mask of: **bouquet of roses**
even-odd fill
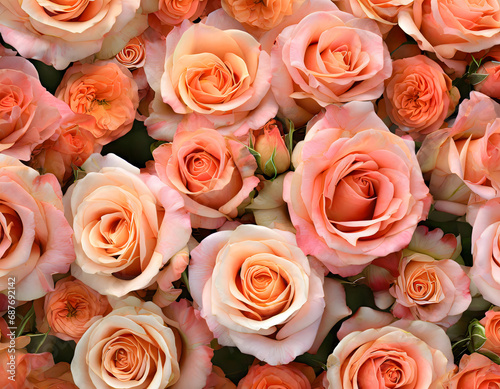
[[[0,15],[0,388],[165,389],[295,388],[300,389],[484,389],[500,386],[500,2],[495,0],[1,0]]]

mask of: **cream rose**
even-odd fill
[[[202,315],[221,345],[238,347],[242,352],[253,355],[259,359],[273,365],[285,364],[311,348],[316,338],[325,307],[325,291],[323,283],[333,283],[333,288],[328,287],[328,297],[333,307],[329,313],[329,319],[333,324],[350,313],[345,304],[345,292],[340,284],[332,280],[324,281],[323,271],[313,259],[309,260],[296,245],[294,234],[253,225],[241,225],[233,231],[223,231],[215,233],[204,239],[198,247],[192,251],[192,261],[189,268],[189,281],[193,298],[200,307]]]
[[[103,0],[99,1],[79,0],[58,1],[54,0],[4,0],[0,5],[0,32],[5,42],[13,46],[24,57],[40,60],[60,70],[65,68],[72,62],[78,61],[96,53],[102,58],[109,58],[119,52],[129,39],[142,33],[147,27],[147,17],[137,12],[141,4],[141,0]]]
[[[149,134],[156,139],[171,141],[178,125],[185,115],[199,114],[204,116],[219,130],[226,134],[244,135],[250,128],[260,128],[277,113],[277,106],[270,90],[271,71],[269,54],[263,51],[258,41],[249,34],[235,29],[225,30],[213,25],[184,21],[180,27],[176,27],[166,38],[166,43],[160,39],[148,43],[145,69],[148,81],[156,94],[150,110],[151,116],[145,121]],[[208,22],[215,21],[212,17]]]
[[[158,178],[145,173],[140,175],[139,170],[113,154],[102,156],[94,154],[81,166],[87,175],[76,182],[67,192],[64,199],[66,216],[75,231],[74,240],[77,259],[72,268],[72,275],[102,294],[114,295],[119,297],[133,291],[145,288],[157,281],[170,280],[172,274],[180,276],[176,261],[170,259],[187,244],[191,232],[189,216],[183,208],[184,204],[181,197],[176,191],[161,183]]]

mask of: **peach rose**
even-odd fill
[[[134,69],[143,67],[145,62],[146,55],[145,48],[145,42],[142,36],[138,36],[131,39],[125,46],[115,57],[118,62],[126,67],[130,69]]]
[[[311,389],[311,385],[316,377],[313,367],[304,364],[291,362],[290,364],[278,366],[272,366],[267,364],[263,365],[253,365],[249,370],[246,376],[239,381],[237,389],[251,389],[272,388],[295,389]]]
[[[384,89],[383,81],[391,75],[392,66],[389,53],[376,22],[364,19],[359,19],[347,13],[336,10],[315,12],[304,17],[298,24],[287,27],[280,34],[271,52],[271,60],[273,77],[271,81],[273,93],[280,107],[280,114],[294,122],[295,126],[302,126],[323,107],[335,103],[342,103],[354,100],[372,100],[381,96]]]
[[[485,313],[485,317],[479,322],[484,326],[485,330],[486,341],[482,348],[493,352],[500,355],[500,311],[498,307],[489,310]]]
[[[327,375],[331,388],[352,389],[370,387],[383,388],[434,389],[442,388],[442,382],[454,367],[450,341],[445,332],[434,324],[418,321],[400,321],[384,327],[351,333],[342,339],[328,358],[327,364],[328,368]]]
[[[479,68],[476,73],[488,75],[485,79],[479,83],[474,85],[475,90],[489,96],[490,97],[498,99],[500,98],[500,64],[496,61],[488,61]]]
[[[150,22],[157,31],[158,30],[155,25],[159,23],[159,24],[167,26],[173,26],[178,25],[185,20],[193,21],[200,17],[209,1],[207,0],[158,0],[158,10],[148,16]],[[157,20],[152,23],[151,22],[153,18]]]
[[[65,110],[62,110],[63,115],[56,133],[49,139],[35,149],[29,164],[32,167],[43,173],[51,173],[55,175],[59,182],[63,185],[74,176],[74,169],[80,167],[92,153],[101,151],[102,145],[98,144],[93,134],[96,129],[96,122],[93,116],[82,114],[75,114],[66,106]]]
[[[187,128],[179,127],[172,143],[166,143],[155,149],[153,153],[156,172],[162,181],[178,191],[183,197],[186,209],[191,213],[192,228],[206,228],[213,229],[218,228],[229,218],[235,218],[238,214],[237,208],[249,195],[259,182],[258,178],[254,176],[257,164],[245,145],[233,139],[223,137],[220,133],[209,128],[199,128],[194,131],[188,129],[193,127],[189,124]]]
[[[444,389],[488,389],[497,387],[500,383],[500,366],[495,363],[485,356],[478,353],[474,353],[470,355],[463,355],[460,361],[459,370],[452,378],[445,382]]]
[[[75,113],[92,115],[96,120],[96,126],[93,133],[98,143],[104,145],[124,135],[131,130],[139,103],[138,87],[130,71],[123,66],[109,61],[102,61],[90,64],[75,63],[67,70],[56,92],[56,96],[67,103]]]
[[[252,0],[222,0],[221,5],[228,15],[235,19],[251,30],[264,31],[269,30],[276,26],[282,21],[285,16],[289,16],[299,8],[305,0],[272,0],[264,2],[256,2]]]
[[[21,57],[5,56],[0,58],[0,152],[25,161],[29,160],[32,152],[35,147],[54,135],[59,124],[61,116],[60,110],[64,109],[65,104],[49,93],[41,84],[35,67],[28,61]]]
[[[392,122],[398,126],[400,130],[408,133],[416,140],[423,140],[425,135],[438,129],[442,126],[446,117],[453,112],[457,101],[452,100],[452,85],[451,80],[437,63],[425,56],[421,55],[397,60],[393,62],[393,74],[385,83],[384,99],[386,106],[387,113]]]
[[[407,246],[419,221],[424,220],[430,208],[431,199],[421,174],[415,155],[413,142],[399,137],[391,133],[374,111],[372,103],[352,102],[340,107],[332,105],[309,122],[305,141],[293,151],[296,159],[294,172],[285,177],[283,198],[287,202],[292,222],[297,230],[297,241],[303,252],[316,256],[331,272],[345,276],[357,274],[374,259],[400,250]]]
[[[51,65],[60,70],[64,69],[72,62],[81,60],[95,53],[102,58],[109,58],[118,53],[128,40],[144,31],[147,27],[147,17],[137,13],[141,4],[141,0],[102,0],[98,2],[85,0],[70,0],[62,2],[55,0],[4,0],[0,5],[0,32],[5,42],[13,46],[23,57],[36,59]]]
[[[150,302],[143,302],[133,296],[121,301],[117,301],[112,312],[92,325],[85,333],[77,345],[71,367],[75,383],[81,388],[107,388],[111,389],[128,388],[141,388],[162,389],[167,387],[178,389],[203,387],[211,371],[213,350],[208,347],[211,335],[203,321],[197,317],[193,308],[184,300],[174,304],[169,311],[162,312],[161,308]]]
[[[221,345],[238,347],[242,351],[272,365],[285,364],[311,348],[317,335],[325,308],[324,272],[313,259],[309,260],[296,245],[294,234],[255,225],[241,225],[233,231],[220,231],[205,238],[197,248],[192,251],[192,259],[189,269],[189,282],[193,299],[200,307],[201,313]],[[333,307],[329,315],[332,325],[350,313],[345,304],[345,294],[340,282],[328,280],[335,286],[327,291]]]
[[[71,239],[73,231],[64,217],[61,188],[55,177],[49,174],[41,176],[34,170],[24,165],[15,158],[0,154],[0,291],[7,289],[9,284],[15,278],[16,296],[16,301],[27,301],[42,297],[54,288],[53,274],[66,273],[75,258],[74,248]]]
[[[156,139],[171,141],[178,125],[185,115],[199,114],[205,116],[214,126],[224,134],[244,135],[250,128],[259,128],[276,115],[277,105],[270,91],[271,72],[269,55],[261,49],[259,42],[247,33],[236,29],[225,30],[213,25],[184,21],[181,26],[175,28],[166,38],[166,43],[160,39],[146,43],[148,54],[145,68],[149,83],[156,93],[151,106],[149,118],[145,121],[150,135]],[[206,22],[212,21],[218,22],[212,18]]]
[[[180,195],[174,190],[161,183],[157,177],[140,173],[139,169],[112,154],[104,156],[94,154],[81,166],[87,175],[76,182],[67,191],[64,198],[66,216],[74,230],[74,241],[77,259],[72,268],[72,275],[100,293],[120,297],[132,291],[143,289],[158,281],[163,290],[173,281],[180,277],[177,259],[171,258],[187,244],[191,231],[188,214],[183,209],[184,204]],[[177,278],[171,279],[174,274]]]
[[[399,266],[399,275],[389,292],[396,298],[396,303],[393,307],[393,313],[396,317],[414,320],[422,320],[434,323],[444,327],[448,327],[457,322],[462,314],[469,306],[472,300],[469,289],[470,279],[458,263],[451,259],[436,260],[428,255],[405,250],[404,255]]]
[[[110,307],[107,298],[101,295],[80,281],[71,276],[61,279],[56,283],[54,291],[47,294],[43,300],[38,300],[34,302],[37,321],[37,328],[39,332],[46,332],[50,330],[50,334],[67,341],[73,340],[77,343],[86,330],[96,321],[101,318],[110,311]]]
[[[402,30],[416,40],[419,46],[423,50],[435,53],[439,59],[449,66],[463,73],[466,65],[465,61],[453,60],[454,56],[458,53],[474,53],[500,43],[500,4],[495,0],[487,0],[483,3],[467,0],[453,0],[449,1],[439,0],[414,0],[412,8],[403,9],[399,14],[398,23]]]

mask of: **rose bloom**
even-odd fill
[[[324,272],[317,262],[308,259],[296,245],[294,234],[255,225],[241,225],[233,231],[221,231],[208,236],[191,252],[192,258],[189,268],[189,282],[193,299],[200,307],[201,313],[220,344],[226,346],[236,346],[240,350],[272,365],[289,363],[297,356],[311,349],[317,335],[325,308]],[[345,304],[345,294],[340,283],[328,279],[334,285],[327,293],[333,307],[329,315],[332,325],[350,313]]]
[[[83,114],[75,114],[67,106],[62,110],[63,116],[55,135],[36,148],[30,161],[30,166],[43,173],[51,173],[55,175],[59,182],[63,185],[73,177],[74,169],[80,167],[91,154],[101,151],[102,145],[98,144],[92,132],[95,132],[96,126],[96,121],[92,116]]]
[[[259,128],[276,115],[277,106],[270,90],[271,71],[269,54],[262,50],[258,41],[246,32],[234,29],[224,30],[217,27],[217,18],[208,18],[207,23],[215,22],[215,25],[199,23],[195,24],[185,21],[168,35],[165,41],[159,39],[149,42],[147,47],[148,55],[145,68],[149,83],[156,93],[150,109],[150,117],[145,121],[149,134],[155,139],[171,141],[179,123],[185,116],[195,113],[205,116],[215,127],[225,135],[232,133],[238,136],[246,134],[250,128]]]
[[[390,291],[396,299],[396,303],[393,309],[393,313],[396,317],[408,319],[417,319],[432,322],[447,328],[457,322],[462,314],[469,306],[472,300],[469,289],[470,279],[458,263],[451,259],[436,260],[424,254],[407,251],[399,264],[399,275]]]
[[[449,1],[439,0],[414,0],[413,7],[402,10],[399,14],[398,23],[402,30],[416,40],[422,50],[436,53],[437,57],[451,67],[463,73],[466,63],[453,59],[457,52],[472,53],[487,49],[500,42],[500,4],[495,0],[487,0],[481,3],[467,0],[453,0]]]
[[[0,152],[25,161],[29,160],[32,152],[35,147],[54,135],[58,126],[61,116],[60,111],[66,105],[49,93],[40,83],[37,71],[31,63],[23,58],[11,56],[0,57]]]
[[[223,137],[220,133],[209,128],[198,127],[192,122],[187,128],[179,127],[172,143],[165,143],[154,150],[155,169],[160,179],[181,194],[185,202],[185,207],[191,214],[192,228],[219,228],[229,218],[235,218],[238,214],[237,208],[249,195],[259,182],[258,178],[254,176],[257,164],[245,145],[233,139]],[[189,128],[199,128],[194,131]]]
[[[482,348],[493,352],[500,355],[500,312],[498,306],[485,312],[485,317],[479,322],[484,326],[485,330],[486,341]]]
[[[112,312],[92,325],[85,333],[77,345],[71,368],[76,385],[81,388],[91,389],[96,388],[118,389],[125,388],[140,388],[161,389],[168,387],[177,389],[190,388],[203,388],[211,371],[213,351],[209,346],[212,337],[206,326],[186,300],[182,300],[173,304],[162,312],[161,308],[150,302],[143,302],[133,296],[116,303]]]
[[[472,388],[479,389],[487,389],[498,388],[500,384],[500,366],[498,365],[487,357],[478,353],[474,353],[470,355],[464,354],[460,360],[459,371],[450,380],[445,382],[444,389],[468,389]]]
[[[132,291],[143,289],[158,281],[167,280],[174,281],[180,277],[177,260],[171,258],[187,244],[191,231],[188,214],[183,209],[184,204],[180,195],[174,190],[161,183],[157,177],[140,173],[139,169],[111,153],[103,157],[94,153],[81,167],[87,174],[68,189],[65,195],[65,214],[74,230],[74,241],[77,259],[71,270],[72,275],[100,293],[120,297]],[[179,277],[170,279],[174,275]]]
[[[364,19],[359,19],[347,13],[336,10],[315,12],[304,17],[298,24],[287,27],[280,34],[271,52],[271,60],[273,77],[271,81],[274,95],[280,107],[280,114],[294,122],[295,126],[302,126],[323,107],[335,103],[341,103],[357,100],[369,100],[376,99],[382,95],[384,88],[383,81],[391,75],[392,65],[389,53],[376,22]]]
[[[75,113],[92,115],[96,120],[96,124],[93,134],[99,143],[104,145],[124,135],[131,130],[139,103],[138,87],[130,71],[123,66],[109,61],[101,61],[91,64],[75,63],[67,70],[56,91],[56,96],[67,103]]]
[[[415,155],[413,142],[392,134],[374,111],[372,103],[352,102],[340,107],[328,106],[325,111],[309,122],[305,141],[294,150],[295,171],[285,177],[283,198],[287,202],[292,222],[297,230],[297,243],[304,252],[315,256],[333,273],[348,276],[357,274],[374,259],[400,250],[407,246],[419,221],[425,219],[430,207],[431,199],[421,174]]]
[[[163,35],[167,35],[172,28],[172,26],[178,25],[185,20],[193,21],[200,17],[205,9],[209,0],[158,0],[158,9],[154,12],[148,15],[149,25],[158,32]]]
[[[110,312],[108,300],[82,282],[70,276],[62,279],[56,283],[54,291],[47,294],[43,300],[38,300],[34,302],[37,321],[37,328],[39,332],[46,332],[50,330],[50,334],[67,341],[72,340],[78,342],[81,337],[88,328],[96,321],[101,318],[106,314]]]
[[[476,73],[488,75],[485,79],[479,83],[474,85],[474,89],[489,96],[493,98],[500,99],[500,64],[496,61],[488,61],[479,68]]]
[[[264,31],[269,30],[278,25],[283,19],[286,16],[292,15],[302,4],[306,0],[272,0],[264,2],[256,2],[252,0],[222,0],[221,5],[228,15],[235,19],[242,24],[251,30]]]
[[[434,389],[442,388],[442,382],[454,367],[450,341],[445,332],[434,324],[418,321],[399,321],[388,326],[353,332],[342,339],[328,358],[327,365],[327,376],[331,388],[353,389],[369,387],[383,388]]]
[[[80,60],[100,51],[102,56],[114,51],[108,58],[120,51],[120,40],[124,44],[131,38],[139,34],[147,28],[147,17],[136,13],[141,5],[141,0],[104,0],[99,2],[80,0],[72,0],[63,2],[52,0],[40,2],[36,0],[4,0],[0,5],[0,32],[5,42],[13,46],[23,57],[38,59],[60,70],[64,69],[72,62]]]
[[[115,57],[118,62],[126,67],[130,69],[140,68],[144,66],[146,54],[145,49],[145,44],[144,40],[142,36],[138,36],[131,39],[125,46]]]
[[[305,364],[297,363],[293,362],[287,365],[275,366],[267,365],[253,365],[249,370],[246,376],[241,379],[238,384],[238,389],[253,389],[270,388],[301,389],[311,389],[311,383],[315,380],[316,376],[312,367]]]
[[[29,301],[43,296],[54,288],[52,274],[68,272],[71,263],[76,259],[71,238],[73,231],[64,217],[61,188],[55,177],[49,174],[41,176],[35,170],[24,165],[15,158],[0,154],[0,291],[8,289],[9,281],[15,278],[16,297],[17,301]]]
[[[384,99],[388,116],[392,122],[398,126],[400,130],[408,133],[416,140],[423,140],[425,135],[438,129],[442,126],[446,117],[453,112],[457,101],[453,101],[451,96],[452,90],[451,80],[437,63],[425,56],[420,55],[413,57],[400,59],[393,62],[393,74],[385,83]]]

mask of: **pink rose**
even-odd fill
[[[215,233],[204,239],[198,247],[192,251],[192,261],[189,268],[189,282],[193,299],[200,307],[201,313],[220,345],[235,346],[242,351],[272,365],[289,363],[297,356],[307,351],[313,346],[325,309],[325,293],[333,306],[327,315],[331,325],[350,313],[345,304],[345,295],[341,284],[332,280],[324,281],[323,269],[313,259],[309,260],[296,245],[294,234],[253,225],[241,225],[233,231],[223,231]]]
[[[280,34],[271,52],[271,58],[273,77],[271,81],[274,95],[280,107],[280,114],[292,120],[296,126],[304,125],[311,117],[319,112],[321,108],[334,103],[342,103],[355,100],[372,100],[381,96],[384,89],[383,81],[391,75],[392,66],[389,53],[376,22],[365,19],[359,19],[349,14],[336,10],[315,12],[304,17],[298,24],[287,27]]]
[[[500,366],[495,363],[485,356],[478,353],[474,353],[470,355],[465,355],[461,358],[458,372],[445,382],[444,389],[486,389],[498,387],[500,380]]]
[[[152,16],[161,24],[168,26],[174,26],[179,24],[186,20],[194,21],[202,14],[209,0],[158,0],[158,10],[152,14],[149,15],[150,25]],[[153,29],[157,23],[157,22],[153,22]]]
[[[443,61],[449,66],[456,69],[463,73],[466,63],[452,58],[458,53],[472,53],[489,48],[496,44],[500,43],[500,5],[496,0],[483,3],[479,6],[474,1],[464,0],[454,0],[450,1],[438,0],[414,0],[412,8],[403,9],[399,14],[398,23],[402,30],[416,40],[419,46],[423,50],[435,53],[439,59]]]
[[[433,389],[442,388],[442,382],[454,368],[450,342],[445,332],[436,325],[419,321],[399,321],[383,328],[368,329],[364,331],[353,332],[343,338],[328,358],[327,364],[328,368],[327,375],[331,388],[352,389],[369,387],[382,388]]]
[[[79,388],[93,389],[98,388],[114,389],[127,388],[169,388],[178,389],[203,387],[211,371],[213,350],[208,346],[212,337],[205,324],[185,299],[173,304],[162,312],[161,308],[150,302],[143,302],[133,296],[121,301],[117,301],[112,312],[92,325],[85,333],[77,345],[71,367],[74,379]]]
[[[183,208],[184,204],[180,195],[174,190],[163,184],[157,177],[140,173],[139,169],[112,154],[104,156],[94,154],[81,166],[86,175],[69,188],[65,195],[65,214],[75,232],[73,238],[77,257],[72,269],[72,275],[100,293],[120,297],[132,291],[143,289],[157,281],[163,290],[168,289],[173,281],[177,280],[184,269],[179,269],[175,254],[186,246],[191,232],[189,216]],[[183,254],[179,254],[181,264],[186,267]]]
[[[25,161],[29,160],[32,152],[35,147],[54,135],[58,126],[61,115],[60,110],[64,109],[65,104],[54,97],[41,85],[36,69],[30,62],[21,57],[5,56],[0,58],[0,152]]]
[[[211,25],[200,23],[195,24],[185,21],[168,35],[165,42],[160,39],[148,43],[147,49],[148,53],[145,70],[150,84],[156,94],[151,106],[149,118],[145,121],[150,135],[156,139],[171,141],[178,125],[185,115],[200,114],[212,122],[214,127],[224,134],[244,135],[250,128],[259,128],[276,115],[277,105],[270,91],[271,72],[269,55],[261,49],[259,42],[246,32],[234,29],[225,30],[218,28],[216,20],[212,19],[217,25]]]
[[[63,2],[52,0],[40,2],[36,0],[4,0],[0,5],[0,32],[5,42],[13,46],[24,57],[40,60],[60,70],[64,69],[72,62],[81,60],[97,52],[100,58],[110,58],[120,51],[129,39],[142,33],[147,27],[147,17],[137,13],[141,4],[141,0],[106,0],[98,1],[74,0]]]
[[[399,266],[399,275],[390,291],[396,299],[396,303],[393,307],[393,313],[396,317],[414,320],[421,320],[431,322],[447,328],[458,321],[461,315],[469,306],[472,300],[469,289],[470,281],[467,275],[458,263],[451,259],[436,260],[428,255],[405,250]]]
[[[311,383],[315,380],[316,376],[312,367],[305,364],[291,362],[290,364],[278,366],[272,366],[267,364],[263,365],[253,365],[249,370],[246,376],[241,379],[238,384],[238,389],[255,389],[268,388],[305,389],[311,389]]]
[[[425,219],[430,207],[431,199],[421,174],[415,155],[413,142],[392,134],[374,112],[372,103],[352,102],[341,107],[331,106],[308,123],[308,131],[303,145],[293,152],[298,154],[294,172],[288,174],[285,180],[283,196],[288,205],[292,222],[297,230],[297,242],[304,252],[315,256],[327,266],[330,271],[345,276],[356,274],[377,257],[382,257],[402,249],[408,245],[419,221]]]
[[[49,174],[41,176],[35,170],[24,165],[14,158],[0,154],[0,291],[8,289],[15,278],[16,301],[27,301],[42,297],[48,292],[54,290],[53,274],[66,273],[75,256],[71,238],[73,231],[64,217],[61,188],[55,177]]]
[[[192,228],[206,228],[213,229],[218,228],[229,218],[235,218],[238,214],[237,208],[249,195],[259,182],[258,178],[254,176],[257,164],[245,145],[233,139],[224,137],[213,129],[194,126],[197,122],[192,122],[185,128],[180,126],[174,138],[173,143],[166,143],[155,149],[153,153],[156,171],[160,179],[181,194],[185,202],[185,207],[191,214]],[[189,128],[199,128],[194,131]]]
[[[486,79],[485,79],[479,83],[474,85],[474,89],[479,92],[483,93],[493,98],[500,98],[500,64],[496,61],[486,61],[477,71],[477,73],[487,75]]]
[[[400,130],[409,133],[415,140],[423,140],[425,135],[438,129],[442,126],[446,117],[452,113],[458,100],[454,102],[451,96],[452,90],[451,80],[437,63],[425,56],[420,55],[393,61],[393,75],[385,82],[386,88],[384,92],[384,97],[387,113],[392,122],[398,126]]]
[[[104,145],[124,135],[131,130],[139,103],[138,89],[131,73],[126,67],[112,62],[103,61],[90,64],[75,63],[67,70],[56,92],[56,96],[67,103],[75,113],[92,115],[96,120],[96,126],[92,132],[98,143]]]

